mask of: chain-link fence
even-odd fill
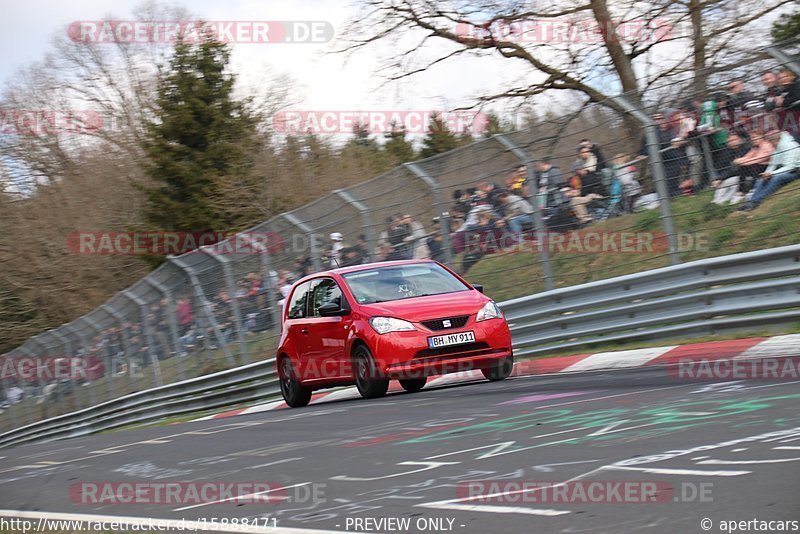
[[[157,269],[86,316],[34,337],[3,356],[2,394],[5,399],[0,431],[97,404],[122,395],[274,356],[282,302],[293,279],[332,266],[405,258],[433,258],[451,266],[499,300],[707,257],[797,242],[799,187],[789,183],[800,177],[800,148],[796,143],[800,105],[797,101],[798,49],[788,46],[768,49],[772,59],[757,59],[745,70],[719,74],[719,83],[727,82],[723,94],[690,92],[688,81],[651,88],[652,102],[625,95],[585,105],[579,112],[554,120],[540,120],[524,130],[493,136],[425,160],[405,164],[371,180],[332,193],[222,242],[168,260]]]

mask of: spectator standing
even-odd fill
[[[328,262],[330,268],[337,268],[340,264],[342,257],[341,252],[346,246],[343,242],[343,235],[339,232],[334,232],[329,235],[331,242],[330,248],[327,254]]]
[[[402,222],[409,230],[409,235],[404,239],[410,251],[412,259],[426,259],[430,256],[430,252],[427,246],[426,239],[426,232],[422,224],[414,219],[409,213],[403,216]]]

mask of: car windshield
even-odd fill
[[[367,304],[399,300],[409,298],[450,293],[470,290],[469,287],[445,269],[434,263],[381,267],[353,272],[342,276],[359,304]]]

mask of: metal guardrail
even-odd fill
[[[713,334],[723,330],[749,328],[760,325],[800,321],[800,245],[788,246],[702,260],[555,290],[499,303],[510,323],[516,356],[527,356],[599,343],[668,338],[693,333]],[[147,423],[171,416],[279,397],[279,389],[273,361],[263,361],[135,393],[96,406],[27,425],[0,435],[0,447],[75,437],[129,425]]]

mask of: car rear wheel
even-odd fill
[[[416,392],[422,389],[425,385],[427,381],[427,377],[420,377],[422,378],[404,379],[399,379],[399,383],[404,390],[410,393]]]
[[[285,357],[281,359],[278,369],[281,393],[287,405],[291,407],[302,407],[308,405],[311,399],[312,394],[312,390],[301,385],[289,357]]]
[[[506,379],[511,373],[513,369],[513,357],[508,357],[497,361],[497,362],[490,367],[482,369],[481,370],[486,379],[493,381],[498,381]]]
[[[378,371],[369,349],[362,345],[355,350],[353,357],[355,378],[357,388],[362,397],[367,398],[374,398],[384,396],[388,389],[389,379],[381,377]]]

